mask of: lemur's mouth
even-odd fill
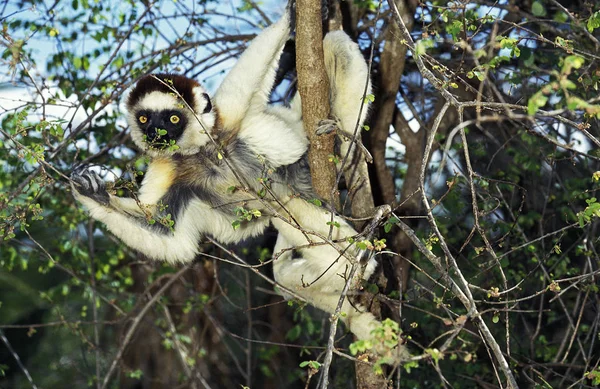
[[[146,143],[148,143],[150,147],[157,149],[164,149],[170,146],[172,140],[169,135],[168,131],[163,128],[157,127],[149,127],[145,133],[145,139]]]

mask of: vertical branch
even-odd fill
[[[91,218],[88,223],[88,229],[87,233],[88,237],[88,246],[90,258],[90,284],[92,292],[92,308],[94,324],[94,336],[95,358],[96,380],[96,388],[100,389],[100,352],[99,335],[98,312],[96,302],[97,298],[96,293],[96,284],[95,275],[96,271],[95,262],[95,252],[93,235],[94,223]]]
[[[400,86],[401,77],[404,72],[408,48],[401,38],[400,29],[398,24],[390,22],[385,32],[385,42],[381,51],[377,84],[376,110],[373,117],[372,131],[369,133],[374,161],[374,167],[382,202],[386,204],[396,204],[396,188],[395,179],[386,162],[387,144],[390,126],[394,126],[398,132],[404,131],[401,137],[402,142],[406,147],[405,157],[407,161],[409,175],[405,178],[401,200],[403,215],[417,214],[419,210],[418,197],[414,197],[415,201],[408,200],[418,187],[417,175],[419,170],[422,148],[410,144],[422,137],[422,133],[417,135],[412,132],[397,107],[396,100]],[[409,258],[412,248],[409,240],[401,230],[390,237],[391,247],[401,255],[391,257],[396,281],[405,288],[408,283],[409,263],[402,258]],[[393,0],[407,29],[411,30],[414,23],[415,5],[409,1],[401,0]]]
[[[310,141],[309,152],[309,161],[312,180],[315,191],[321,198],[326,199],[337,206],[339,202],[337,198],[331,199],[330,193],[336,182],[336,176],[335,165],[329,161],[329,155],[333,154],[334,140],[334,134],[316,136],[315,131],[319,121],[328,118],[330,112],[329,101],[329,84],[325,69],[322,38],[321,5],[321,0],[298,0],[296,7],[296,61],[298,77],[298,88],[302,101],[302,112],[304,127]]]
[[[321,372],[321,377],[318,384],[319,389],[327,389],[329,386],[329,370],[331,365],[335,341],[335,337],[337,330],[337,326],[343,303],[346,298],[350,285],[353,280],[357,270],[359,261],[355,261],[351,267],[335,311],[330,318],[331,323],[326,352]]]
[[[246,301],[247,307],[246,311],[247,329],[247,339],[248,339],[246,347],[246,386],[250,388],[252,381],[252,334],[253,330],[252,307],[252,301],[251,288],[250,277],[249,272],[244,272],[245,276],[246,292]]]

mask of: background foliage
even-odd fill
[[[378,235],[389,247],[379,252],[381,275],[363,288],[372,309],[398,322],[414,360],[401,368],[384,370],[391,384],[406,387],[497,387],[508,384],[543,388],[592,387],[600,384],[600,320],[598,219],[599,153],[600,6],[592,0],[396,1],[398,14],[386,3],[358,0],[333,4],[330,17],[359,42],[367,59],[373,47],[372,73],[376,92],[368,129],[361,137],[375,160],[369,167],[371,204],[390,204],[395,212],[383,221]],[[139,77],[150,72],[174,71],[202,81],[211,91],[250,38],[282,13],[284,3],[192,1],[5,1],[0,4],[2,66],[0,82],[0,387],[156,387],[315,387],[328,331],[327,316],[301,304],[283,302],[269,283],[270,269],[260,264],[270,258],[274,235],[226,249],[207,242],[204,254],[189,268],[175,268],[147,261],[122,245],[76,206],[69,191],[68,174],[79,163],[96,163],[120,195],[127,195],[141,178],[146,162],[134,149],[123,119],[122,98]],[[354,385],[353,361],[343,356],[357,347],[344,335],[329,373],[332,387],[348,388]],[[294,74],[282,71],[272,101],[285,102],[294,86]],[[342,193],[358,203],[352,183],[346,182]]]

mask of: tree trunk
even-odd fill
[[[336,185],[336,176],[335,165],[329,158],[334,152],[334,134],[316,136],[316,131],[319,121],[328,118],[330,112],[329,99],[329,84],[325,69],[323,50],[323,38],[320,0],[298,0],[296,7],[296,62],[298,77],[298,88],[302,101],[302,112],[304,127],[310,142],[308,155],[313,186],[319,196],[337,207],[339,203],[336,190],[332,190]]]

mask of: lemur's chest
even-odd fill
[[[254,190],[262,171],[256,162],[251,161],[257,157],[249,158],[238,150],[232,150],[238,153],[226,160],[218,157],[210,158],[202,154],[169,159],[154,159],[149,166],[140,191],[140,200],[147,204],[156,204],[178,198],[183,198],[186,203],[195,198],[214,207],[229,208],[228,204],[253,198],[246,193]],[[251,189],[248,191],[241,190],[242,188]]]
[[[177,177],[176,169],[176,165],[173,160],[158,158],[152,161],[149,166],[142,183],[139,194],[139,199],[141,203],[151,205],[157,204],[166,194],[169,190]]]

